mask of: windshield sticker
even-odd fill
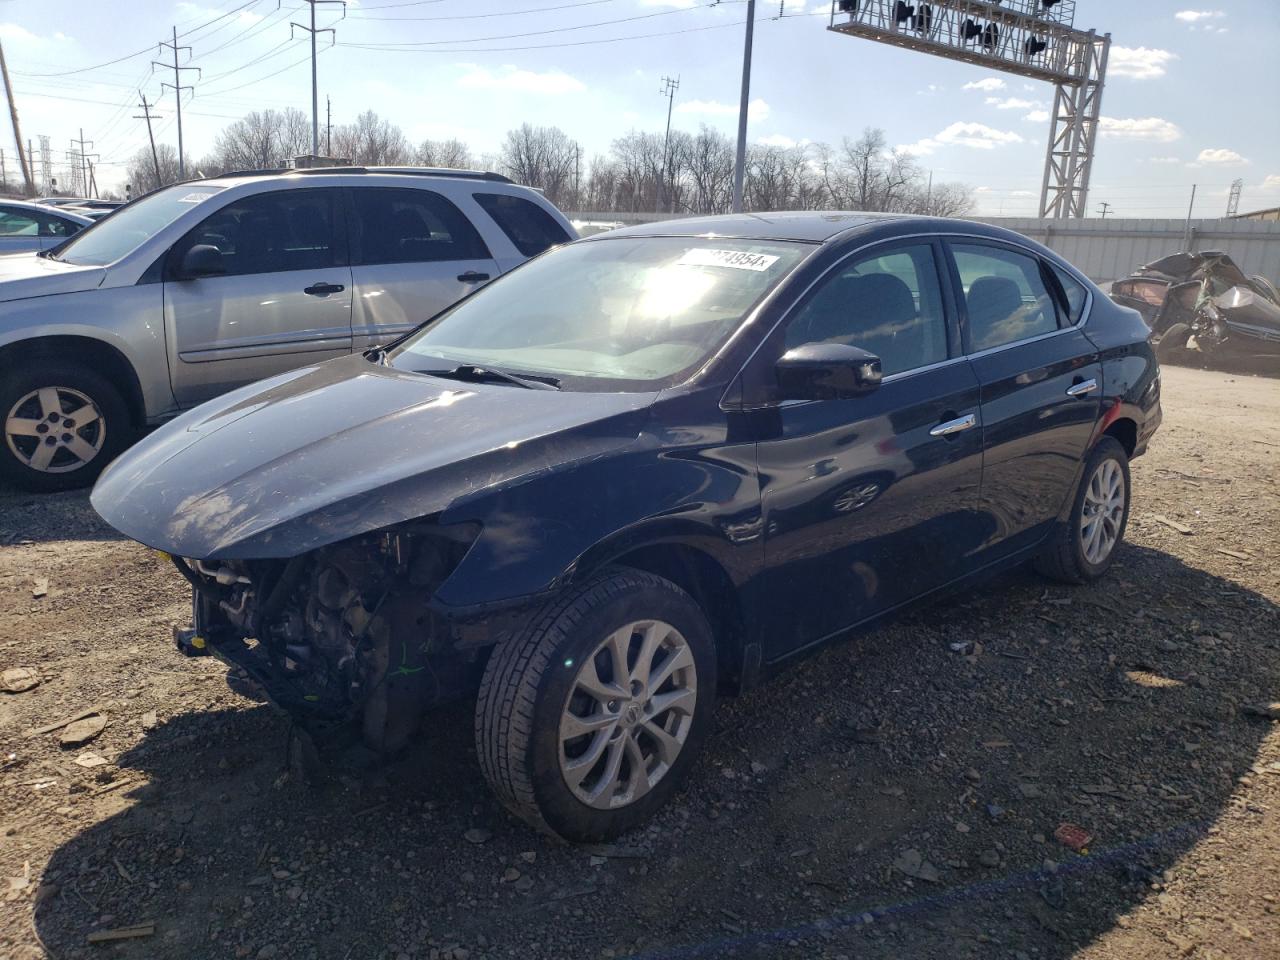
[[[748,252],[717,249],[696,248],[688,250],[677,262],[678,265],[715,266],[758,272],[766,271],[779,260],[779,256]]]
[[[197,203],[203,201],[214,194],[210,192],[204,193],[191,193],[181,197],[179,202],[188,203]]]

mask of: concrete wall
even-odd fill
[[[1120,219],[1046,220],[1037,218],[973,218],[1020,232],[1049,246],[1099,283],[1125,277],[1138,267],[1185,248],[1185,221]],[[1248,275],[1260,274],[1280,283],[1280,222],[1220,219],[1192,221],[1191,250],[1220,250],[1231,256]],[[617,222],[632,224],[670,219],[670,215],[599,213],[569,213],[570,219],[600,223]]]

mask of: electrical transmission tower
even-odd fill
[[[898,0],[833,0],[829,30],[1056,84],[1040,205],[1041,217],[1086,217],[1089,183],[1096,145],[1111,36],[1074,28],[1075,0],[937,0],[909,3]]]
[[[345,0],[304,0],[310,6],[310,26],[290,21],[292,40],[294,27],[310,34],[312,81],[312,156],[319,156],[318,96],[316,34],[330,32],[332,42],[336,44],[336,31],[332,28],[316,28],[316,6],[320,4],[340,4],[343,8],[343,18],[345,18],[346,6]]]
[[[47,135],[39,135],[40,149],[40,171],[41,177],[40,192],[42,196],[47,196],[52,192],[53,162],[51,150],[51,138]]]
[[[161,88],[168,86],[174,90],[175,98],[178,147],[178,180],[185,180],[185,166],[181,104],[182,90],[187,89],[194,93],[194,86],[181,84],[181,71],[196,70],[198,78],[202,75],[199,67],[179,66],[179,52],[184,49],[190,54],[191,46],[181,46],[177,44],[178,35],[174,25],[172,42],[163,42],[159,44],[160,49],[169,48],[173,53],[173,64],[167,64],[152,60],[152,71],[157,66],[167,69],[173,69],[174,81],[171,85],[162,81]]]
[[[1237,216],[1244,184],[1244,179],[1237,179],[1232,183],[1229,196],[1226,217],[1231,218]]]

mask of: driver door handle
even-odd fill
[[[1066,390],[1067,395],[1074,398],[1088,395],[1098,389],[1098,384],[1096,379],[1091,378],[1074,384]]]
[[[345,289],[344,285],[324,282],[318,282],[304,289],[304,293],[311,296],[323,297],[333,293],[340,293]]]
[[[930,435],[934,437],[949,437],[974,428],[977,424],[976,415],[971,414],[941,423],[930,430]]]
[[[474,271],[469,271],[456,276],[457,280],[464,283],[479,283],[490,279],[490,274]]]

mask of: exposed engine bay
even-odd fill
[[[179,648],[189,655],[212,654],[245,670],[275,703],[299,719],[320,724],[359,720],[366,744],[381,753],[395,750],[410,737],[427,707],[462,695],[479,666],[476,653],[459,652],[457,627],[431,606],[435,591],[462,558],[477,532],[475,526],[422,526],[360,537],[287,560],[210,561],[172,559],[194,588],[193,627],[174,631]]]

